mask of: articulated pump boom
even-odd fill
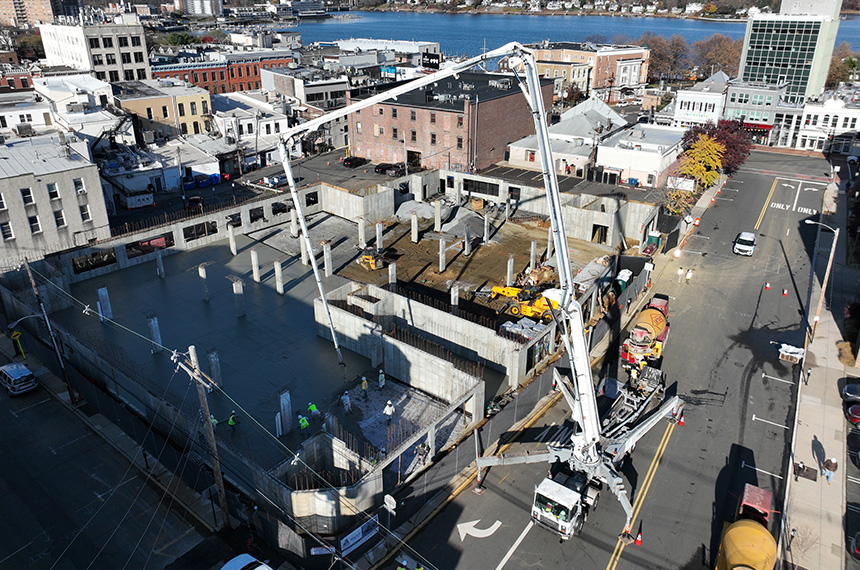
[[[510,57],[512,69],[523,68],[524,79],[518,78],[534,120],[555,248],[557,254],[561,293],[556,317],[572,367],[572,378],[556,377],[578,427],[567,446],[549,446],[546,453],[524,457],[491,457],[478,459],[479,479],[482,468],[497,464],[548,462],[552,464],[551,475],[537,488],[532,513],[535,520],[566,538],[579,533],[590,509],[596,505],[599,492],[605,485],[616,495],[627,513],[628,527],[633,513],[622,479],[616,471],[616,463],[631,451],[637,440],[663,417],[679,412],[683,402],[676,397],[665,403],[657,413],[633,427],[639,416],[629,419],[631,429],[618,439],[602,437],[580,305],[575,298],[571,265],[563,222],[560,192],[554,168],[536,60],[532,51],[517,43],[509,44],[434,73],[416,79],[299,125],[283,133],[279,147],[293,203],[296,208],[302,236],[309,252],[312,247],[290,162],[289,149],[300,137],[316,130],[326,123],[399,96],[448,77],[457,77],[459,73],[491,60],[506,56]],[[311,263],[340,363],[344,365],[315,258],[311,254]]]

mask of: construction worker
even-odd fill
[[[692,276],[692,268],[688,269],[685,275],[686,284],[690,285],[689,284]]]
[[[299,413],[297,415],[301,433],[306,436],[306,431],[309,427],[309,422],[307,418]]]
[[[368,398],[367,392],[368,388],[368,384],[366,376],[362,376],[361,381],[361,388],[363,396],[363,397],[366,401]]]
[[[393,416],[395,412],[395,408],[391,401],[392,400],[388,400],[383,412],[387,419],[387,425],[390,425]]]
[[[681,283],[682,278],[684,275],[684,271],[683,267],[679,267],[677,274],[678,276],[678,283]]]
[[[382,368],[379,371],[378,381],[378,385],[380,390],[384,389],[385,383],[385,374]]]
[[[235,410],[233,410],[230,415],[228,420],[228,424],[231,428],[235,428],[235,427],[238,423]]]
[[[418,457],[419,465],[423,466],[425,464],[427,456],[429,452],[429,447],[426,443],[422,442],[415,448],[414,453]]]
[[[218,421],[215,417],[214,415],[210,415],[210,421],[212,425],[213,428],[217,427],[218,423]]]
[[[351,412],[351,404],[348,391],[345,391],[343,395],[341,397],[341,401],[347,415]]]
[[[308,411],[310,412],[311,416],[312,419],[316,420],[320,419],[321,415],[321,413],[318,409],[316,405],[312,403],[308,403]]]

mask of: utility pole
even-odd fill
[[[40,295],[28,261],[25,257],[24,263],[35,298],[41,310],[42,316],[48,330],[49,334],[61,371],[61,373],[69,395],[70,401],[73,405],[77,403],[78,397],[76,393],[71,386],[63,358],[58,346],[53,329],[50,323],[46,309]]]
[[[214,431],[206,394],[206,390],[215,386],[214,382],[199,371],[199,363],[195,346],[191,345],[189,349],[189,356],[191,363],[191,367],[181,360],[179,354],[174,352],[171,359],[187,373],[196,385],[202,413],[204,426],[210,453],[212,468],[220,506],[224,520],[225,528],[232,529],[228,508],[225,489],[218,454]]]

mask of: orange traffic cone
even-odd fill
[[[636,539],[635,540],[635,545],[640,546],[642,545],[642,535],[641,530],[640,530],[637,535]]]
[[[679,420],[678,425],[683,427],[685,424],[684,414],[682,413]]]
[[[788,292],[788,290],[787,289],[783,289],[782,296],[785,297],[787,296]]]

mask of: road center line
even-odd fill
[[[529,522],[518,538],[514,543],[505,556],[496,568],[495,570],[502,570],[504,567],[530,530],[534,525],[533,521],[529,521]]]
[[[758,230],[769,205],[779,179],[774,177],[774,181],[769,193],[763,205],[758,219],[754,227],[755,230]]]
[[[792,385],[794,384],[794,382],[785,380],[783,379],[772,376],[762,373],[762,377]]]

